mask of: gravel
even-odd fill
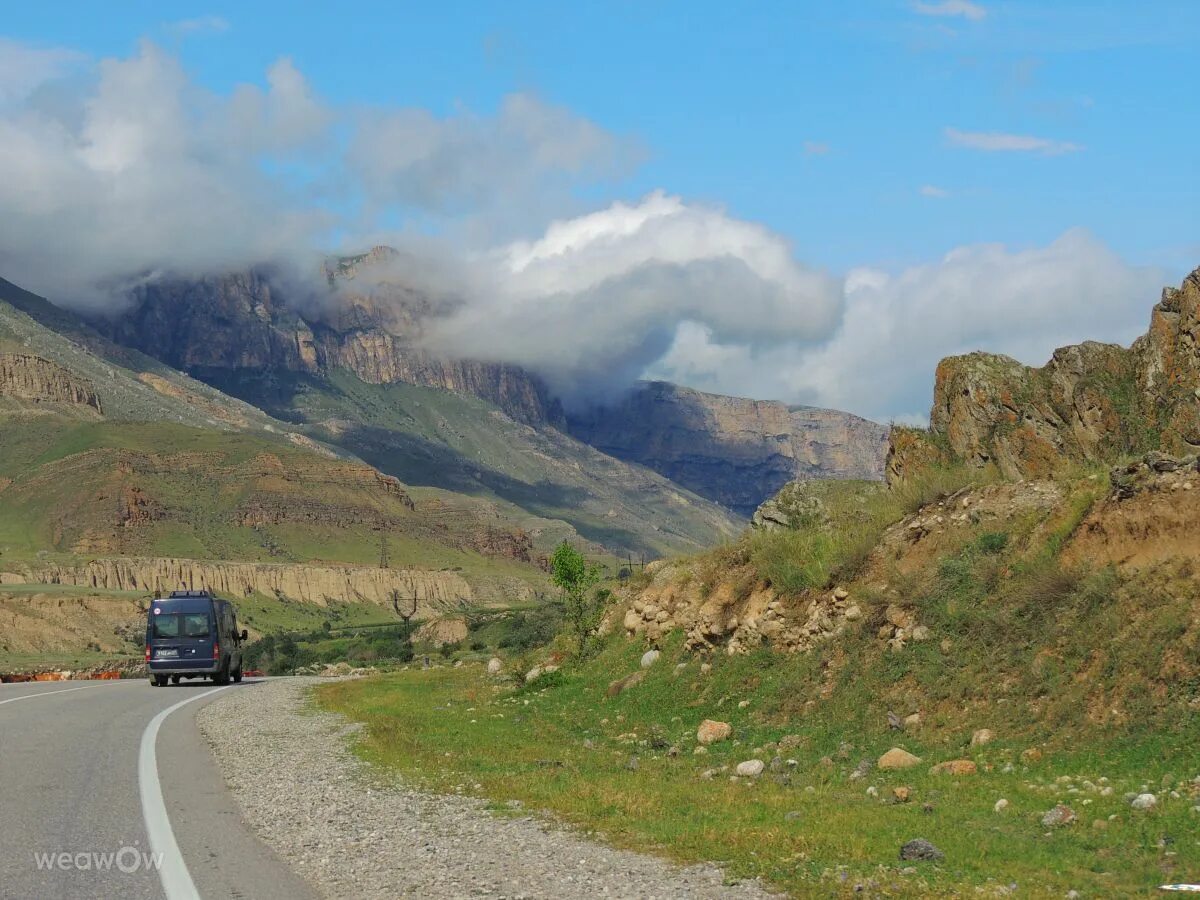
[[[578,898],[613,897],[664,898],[758,898],[771,896],[758,882],[726,883],[721,870],[712,865],[680,867],[656,857],[606,847],[557,826],[529,817],[500,817],[489,813],[481,799],[419,792],[372,768],[350,753],[349,746],[358,727],[333,714],[313,711],[307,691],[317,679],[270,680],[251,689],[229,691],[198,713],[200,727],[220,761],[227,782],[250,825],[318,891],[330,897],[391,898],[412,894],[426,897]]]

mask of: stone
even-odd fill
[[[615,680],[609,683],[606,693],[607,697],[611,698],[615,698],[625,691],[640,684],[645,679],[645,672],[640,670],[620,679]]]
[[[868,797],[874,798],[878,798],[878,790],[876,786],[872,785],[867,788],[865,792]]]
[[[852,606],[847,607],[844,613],[844,618],[848,621],[857,621],[863,618],[863,613],[861,607],[856,604],[850,605]]]
[[[706,662],[701,664],[700,669],[700,675],[707,675],[711,673],[712,667],[710,663]]]
[[[998,813],[1002,812],[1009,807],[1009,801],[1004,798],[999,798],[994,805],[994,811]]]
[[[892,794],[895,801],[899,803],[906,803],[909,801],[911,794],[911,788],[907,786],[899,786],[892,789]]]
[[[907,842],[900,848],[899,857],[902,861],[939,861],[945,858],[944,853],[929,841],[918,838]]]
[[[744,709],[750,706],[751,700],[741,700],[738,704],[738,709]]]
[[[931,631],[926,625],[916,625],[911,630],[909,634],[911,640],[915,642],[923,642],[931,639]]]
[[[919,713],[914,713],[905,717],[903,721],[903,727],[907,729],[915,728],[921,725],[921,717]]]
[[[697,740],[702,746],[726,740],[732,735],[732,726],[725,722],[705,719],[699,726],[697,732]]]
[[[863,778],[870,772],[874,765],[870,759],[862,759],[850,774],[849,779],[853,781]]]
[[[492,657],[487,664],[487,673],[490,675],[497,675],[501,673],[503,669],[503,662],[497,657]]]
[[[737,775],[744,777],[758,778],[763,772],[766,765],[760,760],[752,759],[741,762],[737,765],[735,770]]]
[[[1041,820],[1041,824],[1046,827],[1063,827],[1074,823],[1077,819],[1076,813],[1068,806],[1061,804],[1057,804],[1056,806],[1044,814]]]
[[[833,597],[835,600],[842,601],[846,600],[849,596],[849,592],[843,587],[837,587],[833,593]]]
[[[878,767],[883,770],[907,769],[919,764],[922,759],[899,747],[893,747],[881,756],[877,762]]]
[[[624,614],[623,625],[624,629],[628,632],[636,631],[643,621],[641,617],[635,610],[631,608]]]
[[[889,604],[885,611],[885,617],[890,624],[898,629],[908,629],[913,623],[913,616],[912,612],[897,604]]]
[[[1151,793],[1140,793],[1129,803],[1134,810],[1147,811],[1153,809],[1157,804],[1157,799],[1155,795]]]
[[[973,775],[977,773],[977,764],[971,760],[961,759],[940,762],[932,767],[930,771],[932,775],[942,775],[946,774],[954,776],[960,776]]]
[[[983,728],[975,731],[972,736],[970,743],[971,746],[983,746],[993,741],[995,736],[991,729]]]
[[[1040,749],[1035,747],[1036,748],[1029,748],[1021,752],[1022,760],[1027,763],[1032,763],[1040,761],[1043,757],[1043,753]]]
[[[642,668],[648,668],[658,661],[661,655],[659,650],[655,649],[652,649],[645,652],[641,658],[640,664]]]
[[[687,663],[680,662],[676,665],[674,670],[674,674],[678,675],[684,672],[687,667]]]
[[[698,745],[694,748],[693,753],[695,755],[703,755],[708,753],[708,748],[702,745]]]

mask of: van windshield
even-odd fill
[[[168,638],[191,637],[195,638],[208,637],[210,633],[209,619],[206,613],[174,614],[168,613],[153,616],[153,633],[156,638]]]

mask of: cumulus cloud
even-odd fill
[[[937,17],[960,17],[972,21],[979,21],[986,17],[987,11],[985,7],[969,0],[940,0],[940,2],[923,2],[917,0],[912,5],[913,10],[921,15]]]
[[[27,45],[0,36],[0,111],[7,105],[25,99],[33,89],[49,80],[64,75],[83,61],[83,55],[64,48],[44,48]]]
[[[341,240],[352,243],[400,214],[426,215],[485,242],[504,232],[499,223],[515,210],[560,213],[570,205],[560,178],[576,186],[617,171],[636,150],[583,118],[525,95],[509,96],[494,116],[463,111],[441,119],[419,109],[366,109],[331,106],[322,100],[290,60],[281,58],[266,71],[264,85],[244,84],[221,96],[192,83],[176,59],[151,42],[143,42],[132,56],[88,63],[88,78],[54,82],[81,58],[67,51],[0,46],[0,97],[14,100],[0,105],[0,188],[0,274],[71,306],[96,309],[109,306],[128,280],[168,269],[181,274],[224,270],[270,261],[316,272],[315,258]]]
[[[985,132],[963,131],[953,127],[947,127],[944,131],[945,137],[951,145],[970,149],[992,152],[1030,152],[1045,155],[1059,155],[1081,151],[1085,147],[1074,143],[1032,136],[995,132]]]
[[[1015,250],[991,243],[958,248],[936,263],[913,267],[895,274],[872,269],[858,269],[846,275],[844,320],[831,339],[812,349],[798,346],[767,349],[725,341],[706,329],[682,328],[653,375],[689,381],[713,390],[764,396],[846,409],[877,420],[926,421],[936,364],[942,357],[979,350],[1008,354],[1030,365],[1043,365],[1055,348],[1087,339],[1127,343],[1146,328],[1149,306],[1166,276],[1158,269],[1130,266],[1087,231],[1073,229],[1045,247]]]
[[[919,189],[919,193],[925,197],[937,199],[943,199],[950,196],[950,192],[946,189],[934,185],[926,184]]]
[[[447,352],[526,365],[542,373],[568,400],[629,384],[667,351],[682,320],[705,326],[716,340],[760,346],[817,341],[833,332],[841,313],[841,281],[797,262],[785,240],[760,225],[731,218],[720,210],[694,205],[658,191],[634,205],[618,203],[598,212],[553,223],[539,239],[514,243],[477,261],[477,277],[491,288],[437,326],[430,339]]]

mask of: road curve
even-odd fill
[[[192,897],[309,898],[316,894],[252,833],[225,787],[220,768],[194,723],[195,712],[226,690],[255,691],[255,680],[215,691],[208,682],[153,689],[145,680],[94,682],[58,682],[0,685],[0,898],[77,898],[112,897],[181,900]]]

